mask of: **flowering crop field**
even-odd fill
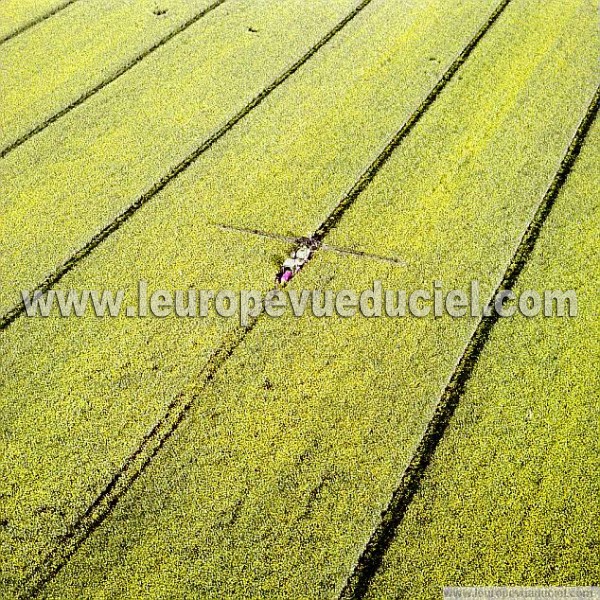
[[[0,598],[441,598],[443,586],[542,585],[593,586],[600,581],[600,349],[599,258],[600,223],[599,28],[595,0],[154,0],[0,0],[0,575]],[[426,289],[435,280],[460,290],[478,280],[486,303],[495,290],[574,289],[580,314],[573,318],[487,316],[404,318],[256,316],[246,324],[211,313],[205,318],[61,316],[29,319],[21,290],[119,290],[134,296],[141,280],[152,290],[273,290],[275,276],[301,239],[313,245],[287,289],[367,290],[378,280],[388,289]]]

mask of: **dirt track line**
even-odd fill
[[[184,159],[173,167],[159,180],[154,183],[146,192],[120,213],[34,288],[43,294],[49,290],[105,240],[125,223],[142,207],[177,177],[184,172],[205,152],[224,136],[254,109],[258,106],[276,89],[294,74],[337,34],[375,0],[363,0],[331,30],[294,63],[256,96],[244,107],[207,139],[195,150]],[[0,318],[0,331],[4,330],[25,312],[25,305],[22,300]]]
[[[80,0],[68,0],[47,13],[44,14],[26,23],[11,33],[0,39],[0,46],[46,20],[54,16],[65,9],[69,6],[79,1]]]
[[[322,241],[329,232],[334,229],[344,215],[361,193],[365,190],[392,155],[394,151],[410,133],[444,89],[467,60],[481,40],[499,18],[512,0],[502,0],[484,24],[456,58],[412,115],[394,135],[372,163],[368,167],[353,186],[342,198],[337,205],[311,237],[318,241]]]
[[[491,308],[491,299],[487,307],[491,315],[482,317],[467,344],[455,367],[410,461],[405,469],[388,505],[382,513],[380,522],[373,532],[339,596],[340,600],[360,599],[364,597],[375,574],[380,566],[386,552],[394,538],[397,527],[403,519],[415,495],[419,490],[427,469],[472,375],[492,330],[500,317]],[[600,90],[599,86],[561,162],[560,166],[520,239],[512,258],[501,280],[491,298],[504,290],[512,290],[532,253],[541,231],[579,155],[588,133],[597,115],[600,104]]]
[[[17,592],[19,598],[32,598],[37,596],[48,582],[52,580],[79,548],[105,520],[122,497],[142,474],[162,447],[177,429],[197,400],[203,389],[212,381],[219,370],[257,324],[259,319],[255,317],[248,326],[234,329],[209,359],[193,385],[198,390],[188,394],[181,391],[169,405],[164,415],[143,438],[137,449],[127,458],[108,484],[87,509],[57,542],[41,563],[33,568],[31,572],[21,583]]]
[[[118,79],[150,55],[196,23],[204,17],[226,2],[228,0],[217,0],[211,4],[173,30],[139,55],[129,61],[107,78],[100,83],[86,91],[75,100],[17,139],[0,151],[0,159],[1,159],[70,112],[84,103],[93,96]]]
[[[295,247],[297,249],[308,241],[317,248],[328,249],[335,249],[331,246],[327,246],[324,242],[325,237],[336,227],[346,212],[363,192],[372,182],[390,158],[394,152],[419,122],[470,56],[481,40],[496,22],[512,0],[501,0],[487,20],[458,55],[418,107],[392,137],[346,193],[312,235],[305,238],[300,238]],[[315,252],[306,259],[305,265],[314,257]],[[250,230],[251,233],[261,233],[254,230]],[[363,253],[365,257],[374,256]],[[353,253],[359,255],[360,250]],[[406,264],[399,260],[398,264]],[[0,330],[2,324],[0,319]]]

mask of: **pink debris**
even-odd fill
[[[313,250],[307,246],[301,246],[292,252],[292,255],[285,260],[279,272],[276,277],[276,282],[280,284],[284,284],[290,281],[296,273],[298,273],[311,256]]]
[[[293,269],[286,265],[284,265],[276,276],[276,283],[280,284],[284,284],[289,282],[298,271],[298,269]]]

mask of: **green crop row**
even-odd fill
[[[3,89],[3,100],[0,106],[0,150],[27,134],[111,76],[210,4],[209,0],[191,3],[184,0],[169,1],[166,14],[155,15],[157,4],[154,0],[140,0],[133,2],[123,0],[80,2],[19,36],[2,49]]]
[[[164,598],[175,586],[183,595],[329,597],[338,592],[375,525],[475,324],[473,320],[288,319],[260,321],[208,387],[198,389],[190,375],[185,392],[196,400],[188,417],[104,523],[72,559],[47,590],[47,597],[58,598],[148,594]],[[390,288],[419,289],[438,277],[454,288],[476,277],[490,291],[497,283],[560,162],[593,91],[598,44],[591,3],[514,1],[460,73],[334,232],[334,241],[401,257],[409,263],[406,269],[319,252],[293,285],[363,289],[379,278]],[[266,149],[272,139],[299,137],[295,153],[287,149],[279,159],[292,179],[295,155],[311,145],[314,131],[307,125],[323,105],[319,88],[312,89],[313,101],[294,105],[311,107],[312,115],[301,114],[304,130],[295,129],[292,121],[269,119],[279,136],[265,137],[259,112],[224,143],[162,195],[161,206],[151,204],[114,243],[138,246],[137,269],[150,269],[143,235],[156,240],[156,227],[167,233],[155,254],[156,268],[183,252],[174,269],[190,269],[183,220],[174,226],[170,206],[180,206],[179,217],[202,231],[206,218],[235,220],[239,224],[304,233],[324,218],[328,207],[316,190],[297,208],[296,188],[283,186],[284,176],[255,152],[257,166],[242,149],[256,126]],[[239,273],[244,271],[237,259],[261,245],[273,252],[272,242],[220,232],[206,237],[221,244],[208,255],[221,266],[221,249],[228,241]],[[182,205],[181,198],[211,198],[220,192],[226,203]],[[229,267],[211,281],[224,288],[234,281]],[[111,242],[95,258],[109,272]],[[174,364],[191,358],[182,348],[167,358]],[[230,183],[226,188],[209,185],[218,174]],[[160,274],[155,280],[176,283],[177,275]],[[275,109],[278,95],[262,116]],[[324,181],[325,169],[311,181]],[[457,23],[446,25],[455,36]]]
[[[0,39],[3,39],[24,28],[29,24],[33,23],[44,16],[60,8],[66,4],[69,0],[3,0],[0,10]]]
[[[481,585],[580,586],[597,585],[600,574],[600,466],[600,408],[598,404],[600,341],[600,301],[597,284],[599,265],[597,247],[600,236],[600,122],[592,131],[573,172],[545,226],[533,256],[516,290],[575,289],[578,297],[578,317],[569,319],[517,318],[498,322],[418,495],[400,527],[371,590],[370,598],[439,598],[441,587]]]

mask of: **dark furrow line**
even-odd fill
[[[261,104],[270,94],[294,74],[336,35],[365,9],[373,0],[363,0],[331,30],[294,63],[256,96],[243,108],[207,139],[195,150],[157,181],[150,188],[109,223],[42,281],[38,285],[35,289],[43,293],[49,290],[105,240],[125,223],[144,205],[167,186],[170,182],[184,172],[205,152],[224,136],[255,108]],[[25,312],[25,305],[22,300],[0,318],[0,331],[4,330]]]
[[[9,34],[2,38],[0,38],[0,45],[5,43],[16,37],[37,25],[54,16],[79,0],[68,0],[50,11],[26,23]]]
[[[395,536],[395,532],[402,521],[414,497],[421,487],[424,477],[459,402],[474,371],[494,326],[500,317],[493,308],[493,299],[489,301],[486,312],[490,315],[481,317],[454,369],[409,463],[405,469],[388,505],[382,513],[380,522],[375,529],[358,559],[339,596],[340,600],[360,599],[364,597],[374,576],[381,565],[384,556]],[[579,155],[588,133],[597,115],[600,104],[600,90],[599,86],[562,160],[559,168],[520,240],[509,264],[492,297],[503,291],[512,289],[516,284],[532,253],[544,225]]]
[[[42,590],[59,572],[79,548],[106,519],[123,496],[143,473],[158,453],[184,420],[204,389],[214,378],[220,369],[231,356],[235,350],[255,327],[260,318],[253,318],[247,326],[232,330],[209,359],[195,381],[194,386],[197,390],[192,392],[180,392],[168,406],[163,416],[143,438],[136,450],[127,458],[108,484],[79,518],[68,528],[66,533],[58,539],[54,547],[44,558],[22,581],[17,592],[19,598],[32,598],[37,596]]]
[[[455,59],[418,107],[396,133],[391,138],[373,161],[369,165],[319,226],[314,233],[306,238],[300,238],[295,247],[296,251],[307,242],[316,249],[324,247],[324,239],[338,224],[346,212],[371,183],[390,158],[394,152],[411,132],[467,60],[480,41],[492,27],[512,0],[501,0],[487,20],[463,49]],[[304,262],[303,267],[313,258],[314,252]],[[249,230],[254,234],[258,231]]]
[[[494,24],[512,0],[502,0],[484,24],[456,58],[417,109],[391,139],[377,157],[369,166],[353,186],[340,201],[327,218],[316,230],[311,238],[319,242],[338,224],[344,214],[359,196],[369,185],[392,155],[394,151],[410,133],[468,58],[481,40]]]
[[[217,0],[180,25],[147,49],[121,67],[106,79],[94,87],[85,92],[75,100],[17,139],[0,151],[0,159],[1,159],[58,120],[85,102],[99,92],[118,79],[150,55],[196,23],[228,0]]]

